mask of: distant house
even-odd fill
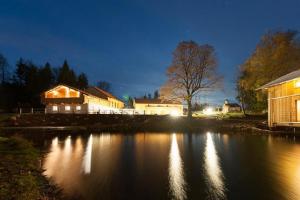
[[[183,115],[183,107],[182,103],[174,101],[165,100],[159,99],[134,99],[134,107],[137,113],[138,112],[139,114],[156,115]]]
[[[268,94],[268,123],[270,127],[281,126],[295,126],[300,127],[300,70],[297,70],[268,83],[258,89],[263,89],[267,90]]]
[[[239,104],[235,103],[229,103],[228,99],[227,101],[226,99],[225,101],[222,108],[222,113],[226,114],[226,113],[241,112],[241,106]]]
[[[86,113],[84,114],[91,113],[108,113],[117,112],[124,107],[124,103],[109,93],[96,87],[90,87],[86,90],[82,90],[62,84],[57,86],[46,91],[42,94],[41,99],[42,103],[46,105],[46,113]]]

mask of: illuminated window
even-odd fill
[[[76,106],[76,110],[79,111],[81,110],[81,106]]]
[[[295,87],[298,88],[300,88],[300,81],[296,81],[295,83]]]
[[[65,106],[65,110],[68,111],[70,111],[71,107],[69,106]]]
[[[53,106],[52,109],[54,111],[58,111],[58,107],[57,106]]]

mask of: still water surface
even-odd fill
[[[45,140],[45,146],[49,151],[43,162],[43,166],[46,175],[52,178],[57,184],[63,188],[66,195],[72,198],[87,199],[265,199],[300,199],[300,142],[293,138],[255,135],[229,134],[217,134],[208,132],[196,134],[166,133],[107,134],[92,134],[85,136],[61,136]]]

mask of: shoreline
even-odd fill
[[[159,115],[105,115],[97,114],[93,115],[77,114],[29,114],[27,115],[15,116],[1,122],[0,131],[6,132],[19,131],[23,132],[30,131],[41,131],[45,132],[58,131],[91,132],[122,132],[126,133],[141,132],[202,132],[206,131],[217,132],[243,132],[250,133],[255,132],[273,134],[299,134],[299,131],[295,132],[291,129],[286,128],[277,130],[270,130],[266,125],[266,119],[261,117],[218,118],[214,118],[210,117],[206,118],[193,118],[189,120],[185,117],[157,116]]]

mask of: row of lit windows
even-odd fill
[[[65,107],[65,111],[70,111],[71,110],[71,106],[67,105]],[[81,110],[81,106],[79,105],[76,106],[76,111],[80,111]],[[54,111],[58,111],[58,106],[53,106],[52,109]]]
[[[117,108],[117,104],[118,106],[117,102],[111,102],[111,107],[113,107]]]

